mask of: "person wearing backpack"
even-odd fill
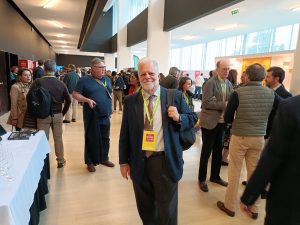
[[[61,81],[56,78],[54,74],[56,70],[56,64],[54,60],[46,60],[44,64],[45,74],[42,78],[39,78],[34,81],[29,91],[28,96],[28,108],[29,112],[36,112],[37,126],[37,130],[44,130],[48,139],[49,139],[49,130],[51,126],[54,141],[56,158],[57,162],[57,168],[63,168],[66,162],[64,158],[64,149],[62,135],[62,125],[63,117],[68,110],[71,103],[71,101],[68,90],[65,84]],[[46,101],[49,106],[44,104],[43,109],[36,108],[35,110],[32,110],[32,105],[30,101],[33,93],[39,93],[42,95],[40,97],[44,96]],[[44,108],[50,109],[45,115]],[[49,95],[50,95],[50,100],[45,97]],[[37,113],[43,112],[42,116]]]
[[[177,225],[178,205],[178,183],[183,174],[183,147],[180,140],[180,131],[193,128],[197,120],[196,115],[191,112],[183,97],[181,92],[177,90],[173,90],[171,102],[169,91],[159,85],[159,70],[157,62],[150,58],[142,58],[138,64],[138,72],[141,85],[141,90],[125,97],[124,102],[124,109],[120,133],[119,146],[119,158],[120,170],[122,177],[126,179],[131,178],[136,200],[137,208],[143,224],[160,224]]]

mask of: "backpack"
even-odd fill
[[[27,107],[28,113],[36,118],[44,119],[50,115],[52,116],[53,115],[51,107],[52,98],[49,92],[46,88],[42,87],[39,79],[37,79],[35,85],[29,92],[27,95]]]
[[[195,143],[196,139],[195,129],[194,128],[189,129],[191,128],[181,131],[180,132],[179,136],[181,147],[182,145],[183,151],[184,151],[188,149]],[[169,106],[173,106],[174,104],[174,98],[175,92],[178,90],[174,89],[168,89],[167,92],[167,105]]]

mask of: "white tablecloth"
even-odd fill
[[[29,140],[15,140],[11,141],[6,139],[10,133],[8,133],[2,136],[3,141],[2,141],[6,148],[13,153],[14,163],[10,173],[14,177],[14,181],[7,181],[0,177],[0,225],[28,225],[30,218],[30,214],[29,210],[33,202],[34,194],[37,189],[40,178],[40,174],[43,168],[45,157],[46,159],[46,154],[50,152],[50,146],[45,135],[44,131],[40,131],[34,136],[32,135]]]

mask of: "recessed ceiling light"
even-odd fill
[[[232,29],[237,27],[237,24],[228,24],[230,25],[219,26],[221,27],[217,27],[214,29],[218,31],[223,30]]]
[[[43,8],[47,8],[51,7],[53,3],[57,1],[58,0],[48,0],[48,2],[47,0],[43,6]]]
[[[196,36],[188,35],[184,36],[183,36],[178,39],[185,40],[192,40],[198,38]]]
[[[55,21],[49,21],[49,23],[53,25],[62,29],[63,27],[63,25]]]
[[[296,6],[298,7],[295,7],[291,9],[292,11],[296,11],[300,10],[300,6]]]

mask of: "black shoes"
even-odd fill
[[[235,216],[235,212],[232,211],[226,208],[223,202],[219,201],[217,203],[217,207],[228,215],[228,216],[233,217]]]
[[[228,162],[222,161],[221,164],[223,166],[228,166],[229,163]]]
[[[63,120],[63,123],[70,123],[70,121],[68,120]]]
[[[60,161],[57,165],[57,168],[63,168],[65,166],[66,162],[64,159],[64,162],[61,163]]]
[[[201,182],[199,180],[198,184],[200,189],[204,192],[208,192],[209,190],[206,182],[205,181]]]
[[[224,181],[224,180],[220,178],[218,179],[210,179],[210,182],[216,183],[222,186],[227,187],[228,186],[228,182]]]
[[[72,122],[76,122],[76,119],[72,119]]]
[[[96,170],[93,164],[87,164],[87,170],[90,172],[95,172]]]

